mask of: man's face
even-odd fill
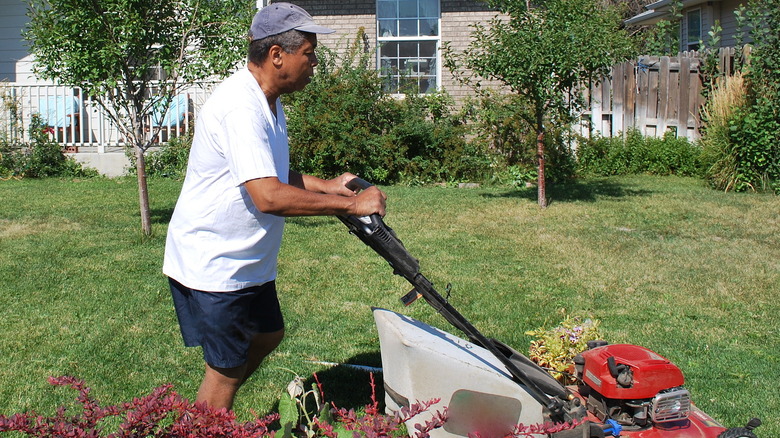
[[[311,81],[311,77],[314,73],[314,68],[318,64],[318,60],[315,51],[317,44],[316,34],[307,34],[306,42],[294,53],[282,53],[283,61],[281,75],[285,83],[285,92],[288,93],[301,90]]]

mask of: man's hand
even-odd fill
[[[380,190],[376,186],[372,186],[364,190],[362,190],[356,195],[352,194],[355,198],[355,211],[354,215],[359,217],[366,216],[373,214],[378,214],[382,217],[384,217],[386,213],[386,194]]]
[[[386,215],[386,194],[374,186],[364,190],[359,189],[354,191],[345,186],[357,176],[351,173],[347,172],[337,177],[327,181],[329,193],[335,194],[343,196],[355,197],[355,213],[352,214],[359,217],[371,215],[376,213],[383,217]]]

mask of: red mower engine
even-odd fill
[[[618,422],[626,431],[644,429],[655,425],[668,424],[687,419],[691,411],[691,401],[689,392],[683,387],[684,379],[681,371],[670,361],[656,353],[640,346],[620,344],[616,345],[606,345],[602,344],[582,353],[575,358],[577,376],[581,383],[578,390],[587,402],[587,410],[603,422],[610,419]]]

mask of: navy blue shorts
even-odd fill
[[[218,368],[235,368],[246,363],[247,355],[251,341],[256,334],[276,332],[285,328],[278,300],[274,281],[233,292],[208,292],[191,289],[170,278],[168,279],[184,343],[188,347],[200,346],[203,350],[204,359],[210,366]]]

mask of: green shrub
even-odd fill
[[[65,156],[62,150],[62,146],[50,138],[53,129],[46,126],[38,114],[33,114],[28,130],[30,141],[26,143],[12,141],[8,142],[4,141],[0,148],[0,178],[32,178],[55,177],[94,177],[99,175],[95,169],[85,168],[73,158]]]
[[[487,92],[478,98],[470,100],[466,105],[466,111],[474,128],[475,138],[482,144],[487,145],[494,158],[500,158],[494,177],[500,182],[508,181],[512,185],[518,186],[535,179],[537,175],[537,153],[536,134],[530,121],[534,119],[532,109],[526,98],[518,95]],[[576,169],[576,159],[571,149],[567,123],[549,122],[545,138],[546,164],[545,172],[546,180],[550,182],[562,181],[572,177]]]
[[[285,104],[290,136],[291,166],[301,172],[327,178],[349,171],[376,183],[415,183],[476,179],[489,170],[490,160],[481,148],[467,141],[467,128],[455,112],[453,100],[444,93],[421,95],[410,94],[403,99],[396,99],[384,92],[382,81],[373,65],[373,57],[370,52],[364,50],[362,29],[355,40],[339,55],[325,48],[319,48],[320,63],[311,83],[303,90],[286,97]]]
[[[158,150],[149,152],[146,157],[146,170],[148,176],[160,177],[181,178],[185,177],[192,140],[192,136],[189,134],[183,136],[171,138],[167,143],[161,145]],[[133,172],[135,170],[135,160],[131,160]]]
[[[582,139],[577,149],[578,168],[580,172],[596,175],[615,175],[642,174],[692,176],[698,176],[701,172],[701,149],[697,144],[689,142],[686,138],[678,138],[671,132],[667,132],[663,138],[647,137],[642,136],[638,130],[631,130],[626,133],[625,138],[617,137],[609,138],[599,137],[588,139]]]
[[[729,122],[730,134],[730,143],[733,147],[729,152],[735,163],[733,177],[734,183],[732,187],[734,191],[780,189],[780,147],[778,143],[780,139],[780,122],[777,115],[772,107],[778,105],[765,102],[760,102],[750,106],[737,109]]]
[[[780,193],[780,70],[777,65],[780,54],[780,0],[759,1],[751,0],[740,16],[750,24],[753,47],[749,62],[745,63],[743,70],[728,80],[718,83],[705,107],[706,125],[702,141],[705,151],[706,177],[713,187],[723,190],[773,190]]]

